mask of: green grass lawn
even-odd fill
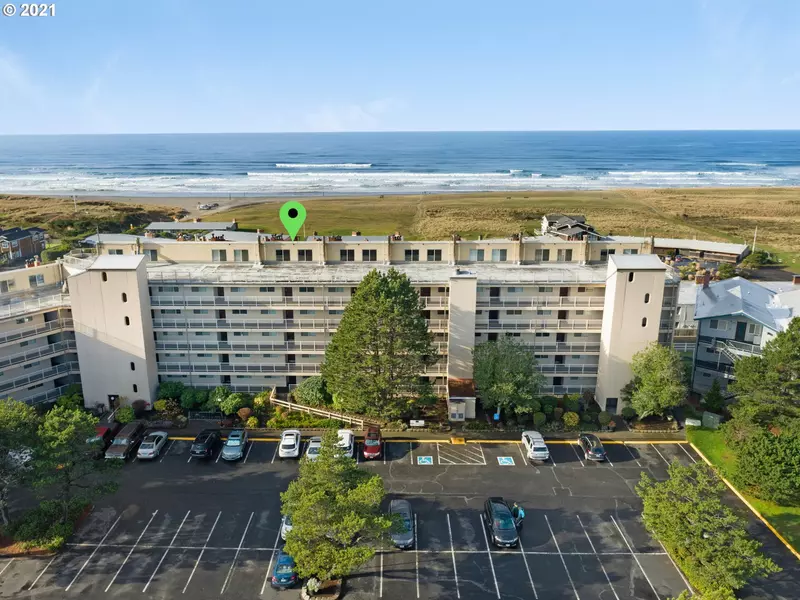
[[[800,507],[786,507],[770,502],[757,499],[739,490],[743,496],[750,502],[795,549],[800,549]],[[734,454],[726,445],[721,432],[712,430],[689,428],[687,432],[687,438],[699,448],[704,455],[720,470],[723,476],[730,480],[730,476],[735,468],[736,458]]]

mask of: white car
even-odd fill
[[[354,433],[350,430],[346,429],[342,429],[337,432],[339,439],[337,443],[337,447],[340,448],[345,456],[352,458],[354,457],[355,441]]]
[[[525,454],[529,460],[537,460],[544,461],[549,460],[550,457],[548,448],[545,443],[542,435],[536,431],[523,431],[521,439]]]
[[[137,452],[137,458],[141,460],[146,459],[154,459],[159,456],[168,439],[168,433],[161,431],[157,431],[148,434],[143,440],[140,445]]]
[[[298,430],[287,430],[282,433],[279,449],[279,458],[298,458],[300,454],[301,444],[301,432]]]
[[[306,452],[307,459],[312,461],[316,460],[319,454],[321,447],[322,441],[322,437],[313,437],[309,439],[309,440]]]
[[[280,536],[283,541],[286,541],[286,536],[288,532],[292,530],[292,521],[290,515],[284,515],[282,518],[280,532]]]

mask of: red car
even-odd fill
[[[383,445],[380,428],[376,427],[370,427],[365,436],[363,447],[363,458],[366,460],[380,458],[383,450]]]

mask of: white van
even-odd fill
[[[521,440],[524,448],[525,454],[529,460],[536,460],[545,461],[550,459],[549,452],[542,435],[536,431],[523,431]]]

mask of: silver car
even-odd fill
[[[301,444],[301,432],[298,430],[287,430],[282,433],[279,449],[279,458],[298,458],[300,454]]]
[[[244,456],[248,438],[246,430],[242,429],[237,429],[230,432],[224,445],[221,452],[221,457],[223,460],[232,461],[239,460]]]
[[[312,461],[316,460],[319,454],[321,447],[322,441],[322,437],[311,437],[309,441],[306,452],[307,459]]]
[[[288,532],[292,530],[292,521],[290,515],[284,515],[282,518],[280,532],[280,536],[283,541],[286,541],[286,537]]]
[[[402,523],[403,530],[395,533],[390,534],[392,541],[397,548],[404,549],[408,549],[414,547],[415,543],[415,536],[413,512],[409,501],[402,499],[395,499],[390,502],[389,511],[390,515],[398,515],[397,519]]]
[[[157,458],[163,449],[168,439],[168,434],[162,431],[150,432],[145,438],[144,438],[139,447],[137,453],[137,458],[140,460],[151,460]]]

